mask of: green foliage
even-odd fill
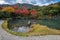
[[[6,11],[3,11],[2,16],[6,18],[9,18],[10,16],[10,12]]]
[[[0,18],[9,18],[9,17],[26,17],[28,19],[29,16],[31,16],[31,14],[30,14],[32,10],[36,10],[38,12],[36,13],[38,15],[38,18],[42,18],[42,16],[45,16],[45,17],[50,15],[50,16],[57,16],[57,15],[60,15],[60,2],[46,6],[33,6],[30,8],[30,7],[26,7],[26,8],[29,11],[29,14],[28,15],[24,15],[22,16],[22,14],[19,15],[17,12],[18,15],[15,14],[16,13],[15,11],[17,10],[20,10],[19,12],[21,12],[22,6],[19,4],[19,6],[18,7],[15,5],[18,9],[14,9],[14,7],[10,7],[8,6],[8,7],[4,7],[2,10],[4,11],[2,11],[0,10]],[[26,10],[23,8],[24,11]],[[23,13],[23,14],[26,14],[26,13]],[[47,15],[45,16],[45,15]],[[21,7],[20,6],[21,6]]]

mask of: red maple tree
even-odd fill
[[[21,9],[22,14],[28,15],[29,13],[29,12],[26,7],[22,7],[22,11]]]
[[[21,10],[15,10],[15,14],[21,14]]]
[[[27,8],[23,7],[22,8],[21,10],[15,10],[15,14],[19,14],[28,15],[29,14],[29,10],[28,12]]]
[[[36,13],[38,12],[35,10],[29,11],[26,7],[22,7],[22,9],[20,10],[16,9],[18,10],[15,10],[15,14],[16,14],[20,15],[18,14],[26,15],[30,14],[34,17],[38,16],[37,15]]]
[[[37,16],[37,13],[36,15],[37,11],[36,10],[32,10],[31,13],[32,16]]]

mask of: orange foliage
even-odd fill
[[[5,7],[1,10],[3,11],[14,12],[16,10],[12,7]]]

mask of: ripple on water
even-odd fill
[[[28,32],[29,31],[29,27],[23,26],[21,27],[20,27],[17,29],[13,29],[13,31],[18,32]]]

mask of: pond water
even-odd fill
[[[14,27],[13,31],[18,32],[29,32],[29,27],[23,26],[21,27],[17,28],[19,29],[15,28]]]
[[[30,28],[30,25],[35,24],[33,23],[38,23],[38,24],[47,26],[47,27],[60,30],[60,19],[52,20],[35,20],[35,22],[32,21],[32,20],[28,20],[16,19],[10,19],[8,22],[8,27],[11,31],[12,30],[16,32],[28,32]],[[29,21],[31,21],[31,23],[32,24],[28,25],[29,23]]]
[[[10,19],[8,23],[8,28],[13,31],[18,32],[29,32],[30,26],[35,23],[35,21],[29,20],[15,19],[14,21],[14,19],[12,20]],[[12,26],[13,26],[13,27],[12,28]]]

